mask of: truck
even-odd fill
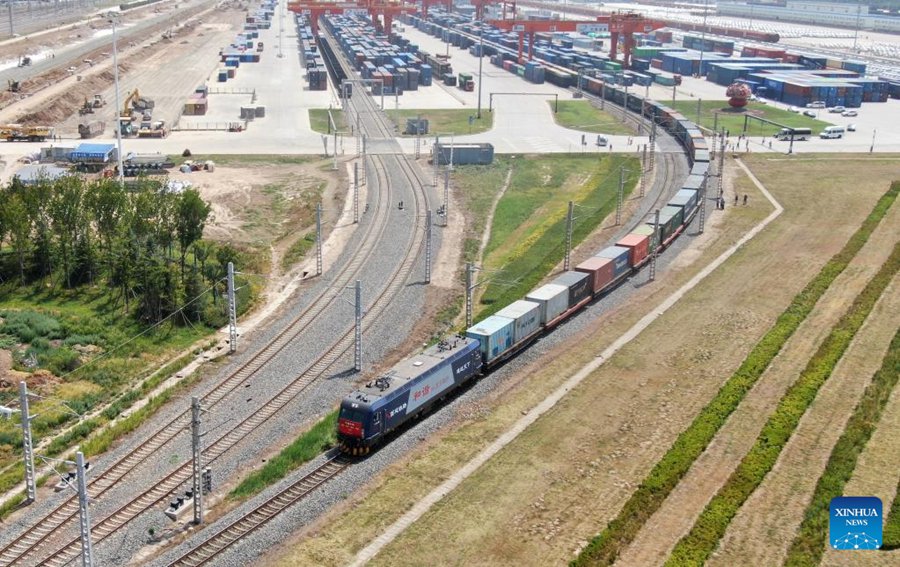
[[[164,121],[155,121],[148,127],[142,127],[138,132],[138,138],[163,138],[167,136],[169,132],[167,127]]]
[[[0,126],[0,138],[10,141],[28,141],[33,142],[38,141],[42,142],[54,136],[54,128],[45,126],[26,126],[18,124],[9,124]]]
[[[79,124],[78,129],[80,137],[84,139],[92,138],[101,135],[105,129],[105,122],[97,120],[86,123]]]
[[[262,52],[264,48],[264,43],[260,41],[260,42],[257,43],[256,51],[258,52]]]

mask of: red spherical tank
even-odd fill
[[[740,108],[746,106],[749,98],[752,94],[750,88],[746,84],[740,83],[735,83],[727,87],[726,94],[729,98],[729,105],[734,108]]]

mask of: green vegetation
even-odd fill
[[[343,131],[346,127],[344,120],[343,111],[339,109],[309,109],[309,116],[310,126],[313,131],[323,134],[332,134],[334,131],[331,126],[329,118],[329,112],[334,122],[338,131]]]
[[[442,136],[476,134],[486,132],[493,127],[493,113],[483,109],[481,119],[476,118],[476,109],[405,109],[403,110],[387,110],[387,115],[396,125],[401,134],[405,132],[407,118],[423,117],[429,120],[429,136],[438,135]]]
[[[883,292],[900,268],[900,242],[894,246],[892,254],[856,298],[848,310],[834,326],[798,378],[785,394],[761,431],[756,442],[724,485],[705,508],[691,530],[676,546],[667,562],[669,566],[703,563],[714,550],[730,522],[741,506],[759,485],[775,464],[779,455],[820,388],[831,375],[833,370]],[[808,558],[796,553],[789,557],[788,565],[815,565]]]
[[[196,163],[199,162],[212,161],[218,166],[240,166],[263,165],[298,165],[310,162],[319,158],[307,155],[289,155],[243,154],[196,154],[184,160],[191,160]]]
[[[863,246],[900,193],[900,183],[895,183],[879,201],[866,219],[841,250],[825,264],[821,270],[791,302],[772,327],[754,347],[739,367],[655,466],[625,504],[617,516],[572,562],[573,566],[600,564],[607,565],[614,563],[621,550],[631,543],[643,525],[659,508],[753,386],[787,341],[809,314],[817,302]]]
[[[305,257],[306,253],[310,250],[315,243],[315,234],[311,232],[298,239],[290,246],[282,259],[282,269],[287,270]]]
[[[790,548],[785,564],[791,566],[816,565],[820,563],[827,541],[831,499],[841,495],[855,468],[858,459],[879,422],[883,410],[900,376],[900,329],[893,339],[878,371],[873,375],[871,384],[867,387],[848,422],[843,433],[833,449],[826,467],[818,481],[814,494],[805,512],[804,519]],[[884,538],[885,545],[889,542],[887,531]]]
[[[565,252],[565,231],[568,200],[573,200],[578,207],[573,232],[573,246],[580,242],[601,223],[604,218],[615,209],[620,170],[623,166],[628,172],[625,179],[626,196],[637,182],[640,167],[636,159],[617,155],[591,155],[572,154],[541,158],[517,159],[512,167],[513,171],[510,186],[499,202],[494,215],[490,239],[486,247],[483,263],[486,270],[495,272],[497,278],[487,283],[480,301],[483,307],[478,310],[479,318],[491,314],[525,295],[562,260]]]
[[[235,488],[228,494],[232,498],[241,498],[251,496],[280,480],[298,467],[319,455],[324,451],[334,446],[336,442],[337,411],[333,411],[327,415],[283,450],[274,458],[267,462],[264,467],[250,474]]]
[[[817,134],[831,123],[757,102],[751,102],[745,107],[747,111],[734,111],[728,104],[726,100],[701,101],[700,125],[711,130],[715,124],[719,130],[723,128],[727,129],[733,137],[743,133],[745,115],[752,115],[779,123],[789,127],[807,127],[812,129],[813,133]],[[781,128],[750,119],[747,123],[747,134],[751,136],[772,136]],[[676,101],[673,105],[671,101],[666,104],[681,112],[689,120],[697,122],[697,101]],[[819,109],[820,116],[828,116],[827,111]],[[718,113],[718,120],[713,116]]]
[[[900,549],[900,483],[898,483],[897,491],[890,507],[890,511],[885,521],[883,528],[883,550],[889,550]]]
[[[558,101],[558,111],[554,115],[557,124],[566,128],[589,132],[616,135],[634,135],[635,131],[605,111],[598,108],[589,101],[585,100]],[[551,107],[555,107],[553,101],[548,101]],[[589,141],[589,145],[593,145],[594,141]]]

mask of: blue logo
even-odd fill
[[[879,549],[882,544],[882,501],[876,497],[836,497],[831,500],[830,507],[830,544],[832,548],[843,550],[872,550]]]

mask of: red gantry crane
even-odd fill
[[[618,40],[621,35],[623,43],[623,64],[626,68],[630,66],[631,52],[635,44],[633,34],[637,32],[646,32],[665,27],[665,22],[647,19],[636,13],[616,13],[589,20],[495,20],[487,23],[503,31],[519,32],[518,58],[520,64],[524,62],[523,55],[523,45],[526,34],[529,40],[529,48],[528,59],[533,59],[534,34],[542,32],[597,31],[603,31],[608,30],[610,34],[610,58],[616,60],[618,52]]]
[[[311,28],[314,34],[318,35],[318,19],[325,15],[365,11],[367,12],[378,30],[390,36],[392,32],[392,25],[394,17],[404,13],[415,12],[419,9],[415,5],[397,2],[369,0],[361,2],[327,2],[315,0],[307,0],[303,2],[288,2],[288,9],[293,12],[309,16]]]

